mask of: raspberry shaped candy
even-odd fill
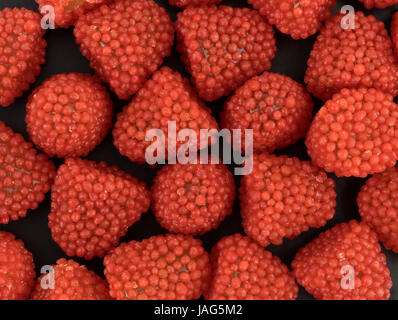
[[[359,211],[363,221],[367,223],[377,233],[378,238],[387,249],[391,249],[396,253],[398,253],[398,168],[394,167],[388,169],[382,173],[376,174],[367,180],[366,184],[362,188],[358,195],[357,200]]]
[[[31,300],[109,300],[110,298],[108,291],[109,290],[107,282],[92,271],[88,270],[84,265],[80,265],[76,262],[72,260],[68,260],[61,258],[56,263],[56,265],[52,266],[53,283],[54,287],[45,289],[41,286],[43,281],[47,284],[46,278],[49,274],[45,274],[39,277],[31,296]]]
[[[72,73],[54,75],[34,90],[29,99],[26,109],[26,129],[31,139],[37,147],[45,152],[50,156],[56,156],[60,158],[69,157],[85,156],[99,144],[110,130],[113,115],[112,102],[106,90],[95,77],[88,74]]]
[[[350,20],[355,22],[353,29],[345,28],[346,16],[338,14],[327,20],[318,37],[311,52],[304,80],[307,85],[307,89],[315,96],[325,101],[331,98],[333,94],[344,88],[372,87],[389,93],[394,96],[398,94],[398,68],[393,54],[391,41],[383,23],[371,15],[366,16],[361,12],[357,12]]]
[[[322,22],[331,16],[333,7],[336,3],[336,0],[262,0],[248,0],[249,3],[263,15],[265,16],[270,24],[275,25],[278,30],[285,34],[289,34],[294,39],[308,38],[310,36],[316,33],[322,26]]]
[[[282,263],[278,257],[272,255],[272,253],[266,250],[250,239],[239,234],[223,237],[213,248],[210,257],[213,277],[208,290],[205,294],[205,298],[209,300],[295,300],[298,293],[298,287],[287,266]]]
[[[157,154],[152,154],[155,159],[162,160],[167,158],[169,153],[180,151],[180,147],[186,144],[190,144],[190,149],[198,149],[209,144],[209,141],[200,139],[200,129],[218,129],[217,121],[211,116],[210,110],[198,99],[187,79],[182,78],[180,74],[167,67],[163,67],[154,73],[151,79],[147,81],[134,97],[129,105],[118,115],[113,131],[114,143],[121,154],[126,156],[132,161],[140,163],[153,162],[148,157],[153,157],[147,149],[158,144],[165,150],[160,149]],[[184,129],[189,129],[193,130],[197,139],[197,146],[191,145],[189,140],[184,137],[178,138],[177,133]],[[156,143],[147,140],[146,137],[152,128],[161,132],[164,140],[159,137]],[[169,141],[172,137],[172,132],[168,138],[169,127],[173,129],[175,125],[175,145],[170,144],[173,150],[169,150]]]
[[[51,6],[54,11],[54,19],[55,27],[63,28],[67,28],[75,24],[79,16],[83,15],[102,4],[111,2],[113,0],[35,0],[39,5],[39,11],[44,15],[49,14],[48,7],[46,6]]]
[[[5,224],[12,220],[16,220],[26,216],[28,209],[36,209],[40,203],[45,199],[45,195],[50,189],[55,173],[55,167],[45,154],[37,154],[31,143],[25,141],[21,134],[15,133],[2,122],[0,120],[0,224]]]
[[[242,141],[245,141],[245,129],[253,129],[253,146],[255,151],[265,151],[272,152],[276,149],[280,149],[294,143],[300,138],[304,136],[310,124],[310,120],[312,116],[313,103],[311,98],[302,85],[298,83],[286,76],[278,74],[266,72],[260,76],[256,77],[249,80],[231,96],[224,106],[224,110],[221,116],[222,122],[222,127],[232,129],[242,129]]]
[[[178,14],[178,18],[176,22],[177,38],[178,42],[177,49],[181,54],[182,61],[186,64],[186,69],[192,76],[192,81],[200,97],[207,101],[212,101],[227,95],[240,86],[247,80],[271,67],[271,60],[275,57],[276,47],[273,29],[257,11],[246,8],[234,8],[225,6],[215,7],[191,7]]]
[[[162,168],[155,179],[151,190],[152,194],[152,210],[159,223],[170,232],[196,235],[205,233],[213,229],[217,228],[227,215],[231,214],[235,195],[235,183],[232,175],[225,165],[212,163],[206,164],[169,164]]]
[[[240,190],[242,225],[247,235],[264,247],[270,244],[280,245],[285,238],[292,239],[311,228],[318,228],[325,225],[327,221],[333,218],[335,211],[336,197],[334,180],[328,177],[324,172],[308,161],[301,161],[297,158],[284,156],[275,156],[264,153],[254,156],[253,163],[253,171],[242,178]]]
[[[23,92],[28,90],[39,74],[41,70],[41,66],[45,61],[45,55],[46,41],[42,38],[45,32],[41,27],[41,16],[36,12],[22,8],[6,8],[0,11],[0,106],[6,107],[13,103],[16,98],[22,96]]]
[[[329,172],[334,172],[338,177],[345,176],[365,177],[369,174],[381,172],[389,167],[393,167],[398,159],[398,109],[391,95],[372,88],[361,88],[359,89],[344,89],[325,104],[319,111],[312,122],[305,141],[309,154],[315,164]]]
[[[0,300],[24,300],[28,299],[32,288],[35,282],[35,275],[33,257],[31,253],[25,248],[23,242],[10,233],[2,231],[0,231]]]
[[[150,195],[143,182],[139,182],[136,178],[120,170],[116,166],[109,167],[103,162],[98,163],[86,160],[69,158],[59,167],[52,190],[51,199],[51,211],[49,215],[49,225],[53,239],[64,251],[69,256],[78,256],[87,259],[104,256],[106,252],[113,248],[118,244],[120,237],[124,236],[128,228],[140,219],[141,215],[149,209]]]
[[[314,240],[299,250],[291,265],[295,277],[298,283],[317,299],[324,300],[385,300],[389,298],[392,285],[389,270],[386,265],[386,259],[377,240],[377,236],[366,224],[352,220],[347,223],[342,223],[322,233]]]
[[[74,33],[77,42],[83,55],[90,61],[90,65],[102,81],[108,83],[111,90],[115,92],[120,99],[127,100],[140,89],[146,80],[162,63],[163,59],[170,54],[174,39],[174,30],[172,22],[164,9],[156,4],[153,0],[116,0],[108,6],[104,5],[81,16],[75,26]]]
[[[391,23],[391,27],[390,31],[393,45],[394,53],[397,60],[398,58],[398,12],[397,12],[393,14],[393,15]]]
[[[173,6],[177,6],[182,9],[184,9],[189,6],[209,5],[214,5],[219,3],[223,0],[168,0],[169,4]]]
[[[209,256],[201,245],[201,241],[190,236],[166,234],[154,236],[140,242],[134,241],[123,243],[105,256],[104,261],[106,278],[110,286],[110,295],[114,298],[120,300],[191,300],[198,299],[207,287],[210,277],[210,269]]]
[[[397,4],[398,2],[397,0],[358,0],[363,3],[366,9],[371,9],[375,7],[378,8],[385,8]]]

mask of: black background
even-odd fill
[[[48,30],[45,36],[47,41],[46,60],[41,73],[36,82],[29,91],[7,108],[0,107],[0,120],[17,132],[22,134],[28,139],[25,129],[25,106],[29,95],[33,89],[53,74],[73,72],[93,73],[88,62],[80,53],[73,36],[73,28],[67,29]],[[5,225],[0,225],[0,229],[11,232],[24,241],[25,245],[33,254],[38,275],[42,266],[54,264],[60,257],[66,257],[64,253],[52,239],[47,223],[47,217],[50,211],[50,193],[38,209],[29,211],[26,217]],[[322,231],[338,223],[352,219],[359,219],[356,201],[356,196],[366,179],[350,178],[336,178],[330,174],[336,180],[337,202],[335,217],[323,228],[309,230],[293,240],[287,240],[280,246],[271,246],[267,248],[289,265],[298,249],[310,241]],[[316,35],[304,40],[293,40],[288,36],[276,31],[277,45],[278,49],[270,71],[281,73],[289,76],[299,82],[303,83],[307,60]],[[87,158],[93,160],[106,162],[111,165],[116,165],[120,168],[145,181],[150,185],[157,171],[144,165],[138,165],[121,156],[113,144],[112,137],[109,133],[100,146],[91,152]],[[233,214],[225,219],[218,229],[201,236],[205,247],[208,251],[221,237],[239,232],[243,233],[239,211],[239,201],[236,199]],[[131,227],[121,241],[140,240],[166,231],[160,227],[150,210],[142,216],[141,220]],[[375,15],[377,19],[384,21],[389,31],[392,14],[398,10],[398,5],[384,9],[364,10],[363,4],[358,1],[343,1],[339,0],[332,13],[338,12],[343,5],[351,5],[356,9]],[[389,267],[394,285],[391,291],[391,299],[398,299],[398,255],[383,249],[387,257],[387,263]],[[299,142],[276,153],[296,156],[303,160],[309,160],[302,138]],[[34,0],[0,0],[0,10],[6,7],[24,7],[35,11],[38,7]],[[178,71],[188,78],[177,52],[173,50],[172,55],[164,60],[164,64]],[[101,275],[103,270],[102,259],[96,258],[90,261],[73,258]],[[154,0],[160,5],[166,8],[173,21],[179,9],[168,5],[167,0]],[[119,113],[128,102],[118,100],[115,94],[111,93],[114,104],[114,110],[115,114]],[[208,103],[217,119],[225,99],[221,99],[212,103]],[[248,6],[246,0],[230,0],[221,2],[222,4],[239,7]],[[311,299],[313,298],[300,287],[299,299]],[[314,113],[322,106],[321,101],[314,99],[315,104]],[[58,167],[63,161],[59,159],[52,159]],[[236,181],[239,187],[239,176]]]

